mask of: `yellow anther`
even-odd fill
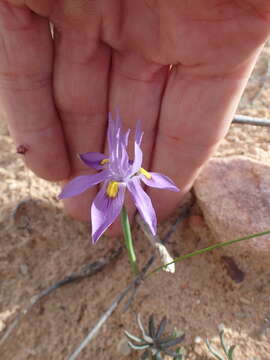
[[[152,177],[150,173],[143,168],[142,169],[141,167],[139,172],[144,175],[147,179],[151,179],[151,177]]]
[[[104,159],[100,161],[100,165],[103,165],[109,162],[109,159]]]
[[[115,181],[110,181],[107,187],[106,191],[107,195],[111,198],[115,198],[117,196],[119,189],[119,182]]]

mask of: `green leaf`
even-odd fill
[[[165,350],[162,350],[163,353],[169,355],[169,356],[174,358],[174,357],[178,356],[177,352],[172,351],[164,349]]]
[[[234,239],[229,241],[223,242],[201,249],[195,251],[176,258],[172,261],[171,262],[164,265],[158,267],[151,271],[145,278],[145,279],[152,275],[158,271],[164,268],[164,266],[167,266],[174,263],[179,262],[197,255],[202,254],[206,252],[233,244],[239,242],[243,241],[262,236],[270,234],[270,230],[262,232],[253,234],[245,236],[245,237]]]
[[[166,316],[164,316],[161,321],[158,327],[157,331],[155,335],[155,338],[158,339],[163,333],[165,329],[167,323],[167,319]]]
[[[142,355],[140,359],[141,360],[150,360],[149,355],[149,353],[147,349]]]
[[[228,354],[228,348],[225,343],[224,340],[224,330],[221,330],[219,333],[220,340],[223,350],[226,355]]]
[[[161,353],[159,352],[158,351],[155,355],[154,359],[157,360],[163,360],[162,357]]]
[[[127,331],[124,331],[125,335],[130,339],[136,342],[142,343],[144,342],[143,339],[140,338],[132,334]]]
[[[174,360],[184,360],[184,355],[181,348],[177,348],[176,351],[176,355],[174,356]]]
[[[149,334],[152,339],[154,339],[155,335],[156,330],[155,332],[154,317],[154,315],[152,314],[149,318],[148,328]]]
[[[227,355],[229,360],[233,360],[233,352],[236,346],[234,345],[232,345],[229,349],[228,354]]]
[[[128,341],[128,344],[132,349],[137,350],[143,350],[149,348],[149,344],[144,344],[138,345],[131,343],[133,342]]]
[[[137,318],[137,322],[140,329],[142,333],[143,337],[145,341],[152,344],[153,343],[153,339],[148,336],[145,331],[142,323],[140,318],[140,314],[138,312]]]
[[[224,360],[224,359],[220,353],[214,348],[212,347],[208,341],[209,340],[206,340],[206,344],[209,350],[213,356],[215,356],[216,359],[220,360]]]
[[[172,338],[167,341],[160,341],[158,342],[162,348],[164,348],[174,346],[178,344],[184,340],[185,335],[184,334],[181,336],[176,338]]]

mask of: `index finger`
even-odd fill
[[[0,107],[3,118],[7,121],[12,136],[17,146],[24,145],[28,150],[25,155],[26,164],[39,176],[51,180],[59,180],[68,177],[69,171],[69,164],[61,126],[54,103],[52,92],[52,73],[53,53],[51,33],[48,21],[25,8],[19,8],[1,1],[0,7]]]

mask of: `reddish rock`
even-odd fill
[[[198,178],[194,186],[195,193],[199,206],[203,212],[204,218],[212,233],[217,242],[221,242],[245,236],[251,234],[270,230],[270,166],[265,164],[256,162],[244,157],[232,157],[228,158],[217,158],[210,161],[205,167]],[[234,244],[219,250],[223,255],[232,256],[242,270],[247,271],[256,270],[257,273],[264,269],[270,271],[269,261],[270,255],[270,235],[264,236]]]

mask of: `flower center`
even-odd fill
[[[111,198],[115,198],[117,196],[119,189],[119,182],[115,181],[110,181],[108,185],[106,190],[106,194]]]
[[[151,179],[151,177],[152,177],[150,173],[143,168],[140,168],[139,172],[144,175],[147,179]]]

